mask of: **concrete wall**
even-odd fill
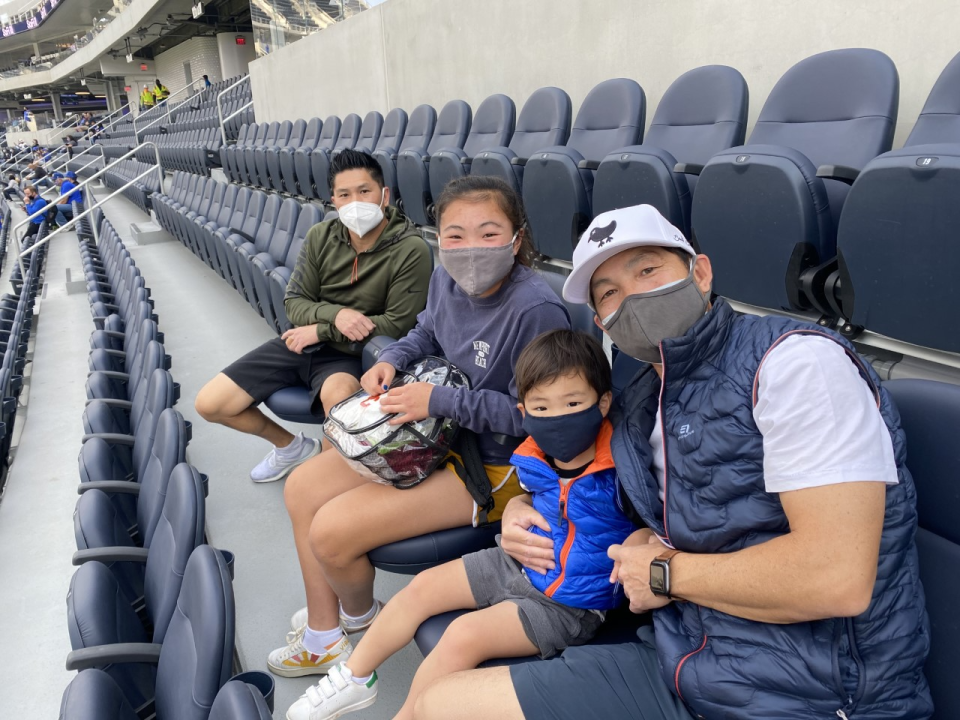
[[[774,82],[795,62],[820,51],[848,47],[872,47],[887,53],[896,62],[901,78],[901,102],[896,144],[901,144],[909,132],[936,77],[960,47],[952,28],[960,28],[960,2],[949,0],[665,0],[392,0],[250,63],[251,81],[258,121],[388,110],[398,106],[408,110],[425,101],[438,109],[449,99],[462,98],[475,108],[489,93],[504,92],[521,105],[534,89],[553,84],[569,92],[576,110],[590,88],[604,79],[621,76],[637,79],[647,92],[648,123],[664,90],[682,72],[708,63],[735,66],[747,79],[751,95],[750,118],[751,127]]]
[[[156,76],[171,92],[175,92],[188,84],[183,63],[189,63],[191,74],[190,81],[199,81],[203,74],[208,74],[212,83],[221,79],[220,56],[216,37],[194,37],[155,57]]]
[[[248,72],[248,66],[256,57],[253,33],[224,33],[216,35],[223,79],[244,75]],[[245,37],[246,45],[238,45],[235,40],[239,36]],[[211,81],[215,80],[211,76]]]

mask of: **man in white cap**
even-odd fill
[[[917,564],[915,490],[905,462],[905,444],[896,409],[872,369],[843,337],[815,325],[776,316],[737,315],[721,297],[711,303],[712,265],[653,208],[644,205],[607,212],[595,218],[577,246],[563,295],[568,302],[590,303],[600,327],[624,353],[643,362],[621,397],[612,448],[622,487],[621,500],[640,528],[622,545],[608,549],[616,564],[610,582],[622,582],[634,613],[653,611],[653,627],[641,626],[636,642],[568,648],[559,659],[455,674],[427,689],[417,708],[417,720],[474,718],[535,719],[633,718],[667,720],[710,717],[803,718],[872,717],[929,718],[933,703],[922,671],[930,640]],[[548,530],[550,523],[519,496],[503,512],[502,549],[534,572],[552,567],[558,555],[550,540],[526,531],[532,524]]]

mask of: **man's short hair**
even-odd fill
[[[351,149],[345,149],[333,156],[330,167],[329,175],[330,189],[333,190],[336,176],[345,171],[358,169],[367,171],[379,186],[383,187],[384,183],[382,170],[378,162],[369,153]]]
[[[526,395],[537,386],[551,383],[560,377],[576,374],[581,375],[600,397],[612,390],[612,379],[610,365],[602,346],[595,338],[584,333],[566,329],[557,329],[540,335],[527,345],[517,360],[515,371],[518,398],[522,403]]]

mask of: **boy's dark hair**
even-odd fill
[[[584,333],[566,329],[557,329],[540,335],[524,348],[517,361],[515,371],[518,398],[522,403],[526,395],[536,386],[555,381],[559,377],[579,373],[600,397],[612,390],[611,367],[602,346],[595,338]]]
[[[351,149],[345,149],[334,155],[331,161],[329,173],[330,190],[333,191],[336,176],[344,171],[359,169],[368,171],[372,178],[380,187],[384,187],[383,173],[379,163],[368,153]]]

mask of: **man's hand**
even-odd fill
[[[372,396],[381,395],[387,391],[396,374],[396,369],[391,364],[384,362],[378,362],[362,376],[360,383],[363,390]]]
[[[335,320],[335,327],[344,335],[353,342],[362,342],[375,328],[373,322],[360,312],[347,308],[343,308],[337,314]]]
[[[530,532],[529,528],[535,526],[549,533],[551,529],[549,524],[541,514],[532,507],[529,494],[513,497],[506,505],[502,517],[501,549],[509,556],[526,567],[544,574],[555,567],[554,543],[552,539]]]
[[[397,413],[397,416],[388,421],[390,425],[395,425],[422,420],[429,417],[429,402],[434,386],[429,383],[417,382],[403,385],[392,389],[380,398],[380,408],[387,413]]]
[[[647,528],[642,528],[634,532],[623,541],[621,547],[635,547],[645,545],[649,542],[651,537],[657,538],[651,529]],[[620,561],[615,560],[613,569],[610,576],[609,581],[612,583],[619,582],[619,577]]]
[[[280,339],[284,340],[288,349],[298,354],[302,354],[304,348],[318,342],[317,329],[317,324],[293,328],[283,333]]]
[[[629,608],[632,613],[640,613],[663,607],[673,601],[669,598],[654,595],[649,586],[650,563],[663,552],[665,547],[657,537],[651,533],[647,540],[646,544],[632,545],[627,544],[638,533],[634,533],[623,545],[612,545],[608,550],[608,556],[615,561],[615,578],[613,573],[610,578],[621,583],[630,602]]]

